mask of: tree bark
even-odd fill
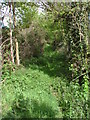
[[[2,49],[1,45],[2,43],[2,26],[0,26],[0,83],[1,81],[2,69]],[[2,95],[1,92],[1,88],[0,90],[0,119],[2,116],[2,110],[1,99]],[[1,7],[1,3],[0,5],[0,21],[2,24],[2,16]]]
[[[14,63],[14,59],[13,50],[13,45],[12,38],[12,34],[11,21],[11,3],[9,1],[9,22],[10,26],[9,24],[10,28],[10,46],[11,58],[12,63]]]
[[[19,55],[18,42],[16,36],[16,24],[15,11],[15,6],[13,1],[12,5],[13,9],[13,20],[14,28],[15,38],[16,50],[16,63],[19,67],[20,64]]]

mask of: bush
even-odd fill
[[[32,24],[29,28],[24,29],[20,34],[22,35],[20,36],[19,34],[18,40],[19,38],[20,46],[20,54],[22,61],[25,57],[25,59],[28,58],[33,57],[31,56],[36,57],[38,57],[43,54],[44,47],[45,41],[44,37],[45,35],[44,30],[42,28],[41,29],[37,23]]]
[[[61,78],[58,78],[54,80],[53,86],[54,92],[58,93],[57,94],[57,98],[59,103],[59,107],[61,107],[63,112],[63,117],[78,118],[89,118],[89,111],[90,113],[89,108],[89,92],[87,90],[87,93],[88,95],[86,97],[85,94],[84,90],[85,86],[84,88],[82,87],[77,83],[73,83],[73,82],[69,84],[66,84],[68,83],[62,80],[59,79]],[[86,98],[88,96],[87,100]]]

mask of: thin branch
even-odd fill
[[[10,41],[10,39],[6,39],[1,45],[1,47],[8,41]]]
[[[0,84],[1,86],[3,82],[4,83],[6,81],[6,77],[4,80],[0,82]]]
[[[73,81],[77,80],[78,79],[84,75],[88,74],[89,72],[85,73],[84,73],[72,80]]]

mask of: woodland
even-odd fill
[[[0,93],[1,93],[0,97],[1,101],[0,106],[0,117],[3,120],[7,119],[11,120],[37,118],[43,118],[47,119],[51,118],[64,118],[68,119],[73,118],[80,118],[88,120],[90,117],[90,101],[89,97],[90,79],[90,2],[65,2],[67,3],[61,2],[49,2],[46,0],[41,0],[37,2],[15,2],[3,2],[0,8],[0,10],[4,11],[4,15],[0,19],[3,24],[2,27],[2,33],[0,36],[0,69],[1,78],[0,85]],[[7,26],[4,25],[5,15],[8,14]]]

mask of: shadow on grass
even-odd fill
[[[8,119],[11,120],[11,119],[13,120],[25,118],[25,119],[28,118],[26,119],[31,118],[55,118],[55,117],[57,113],[57,111],[53,110],[54,109],[50,106],[49,106],[45,103],[41,103],[38,101],[34,99],[31,99],[31,100],[27,98],[26,100],[23,96],[24,95],[21,95],[17,97],[17,98],[13,103],[11,107],[11,110],[4,116],[3,116],[2,120]]]
[[[30,60],[25,61],[23,65],[27,68],[29,68],[29,67],[33,69],[38,69],[44,72],[44,73],[50,75],[48,76],[60,77],[60,76],[69,78],[70,74],[68,61],[66,57],[67,56],[60,53],[55,52],[51,51],[53,52],[49,53],[50,50],[46,52],[48,53],[42,56],[37,58],[33,58]]]

